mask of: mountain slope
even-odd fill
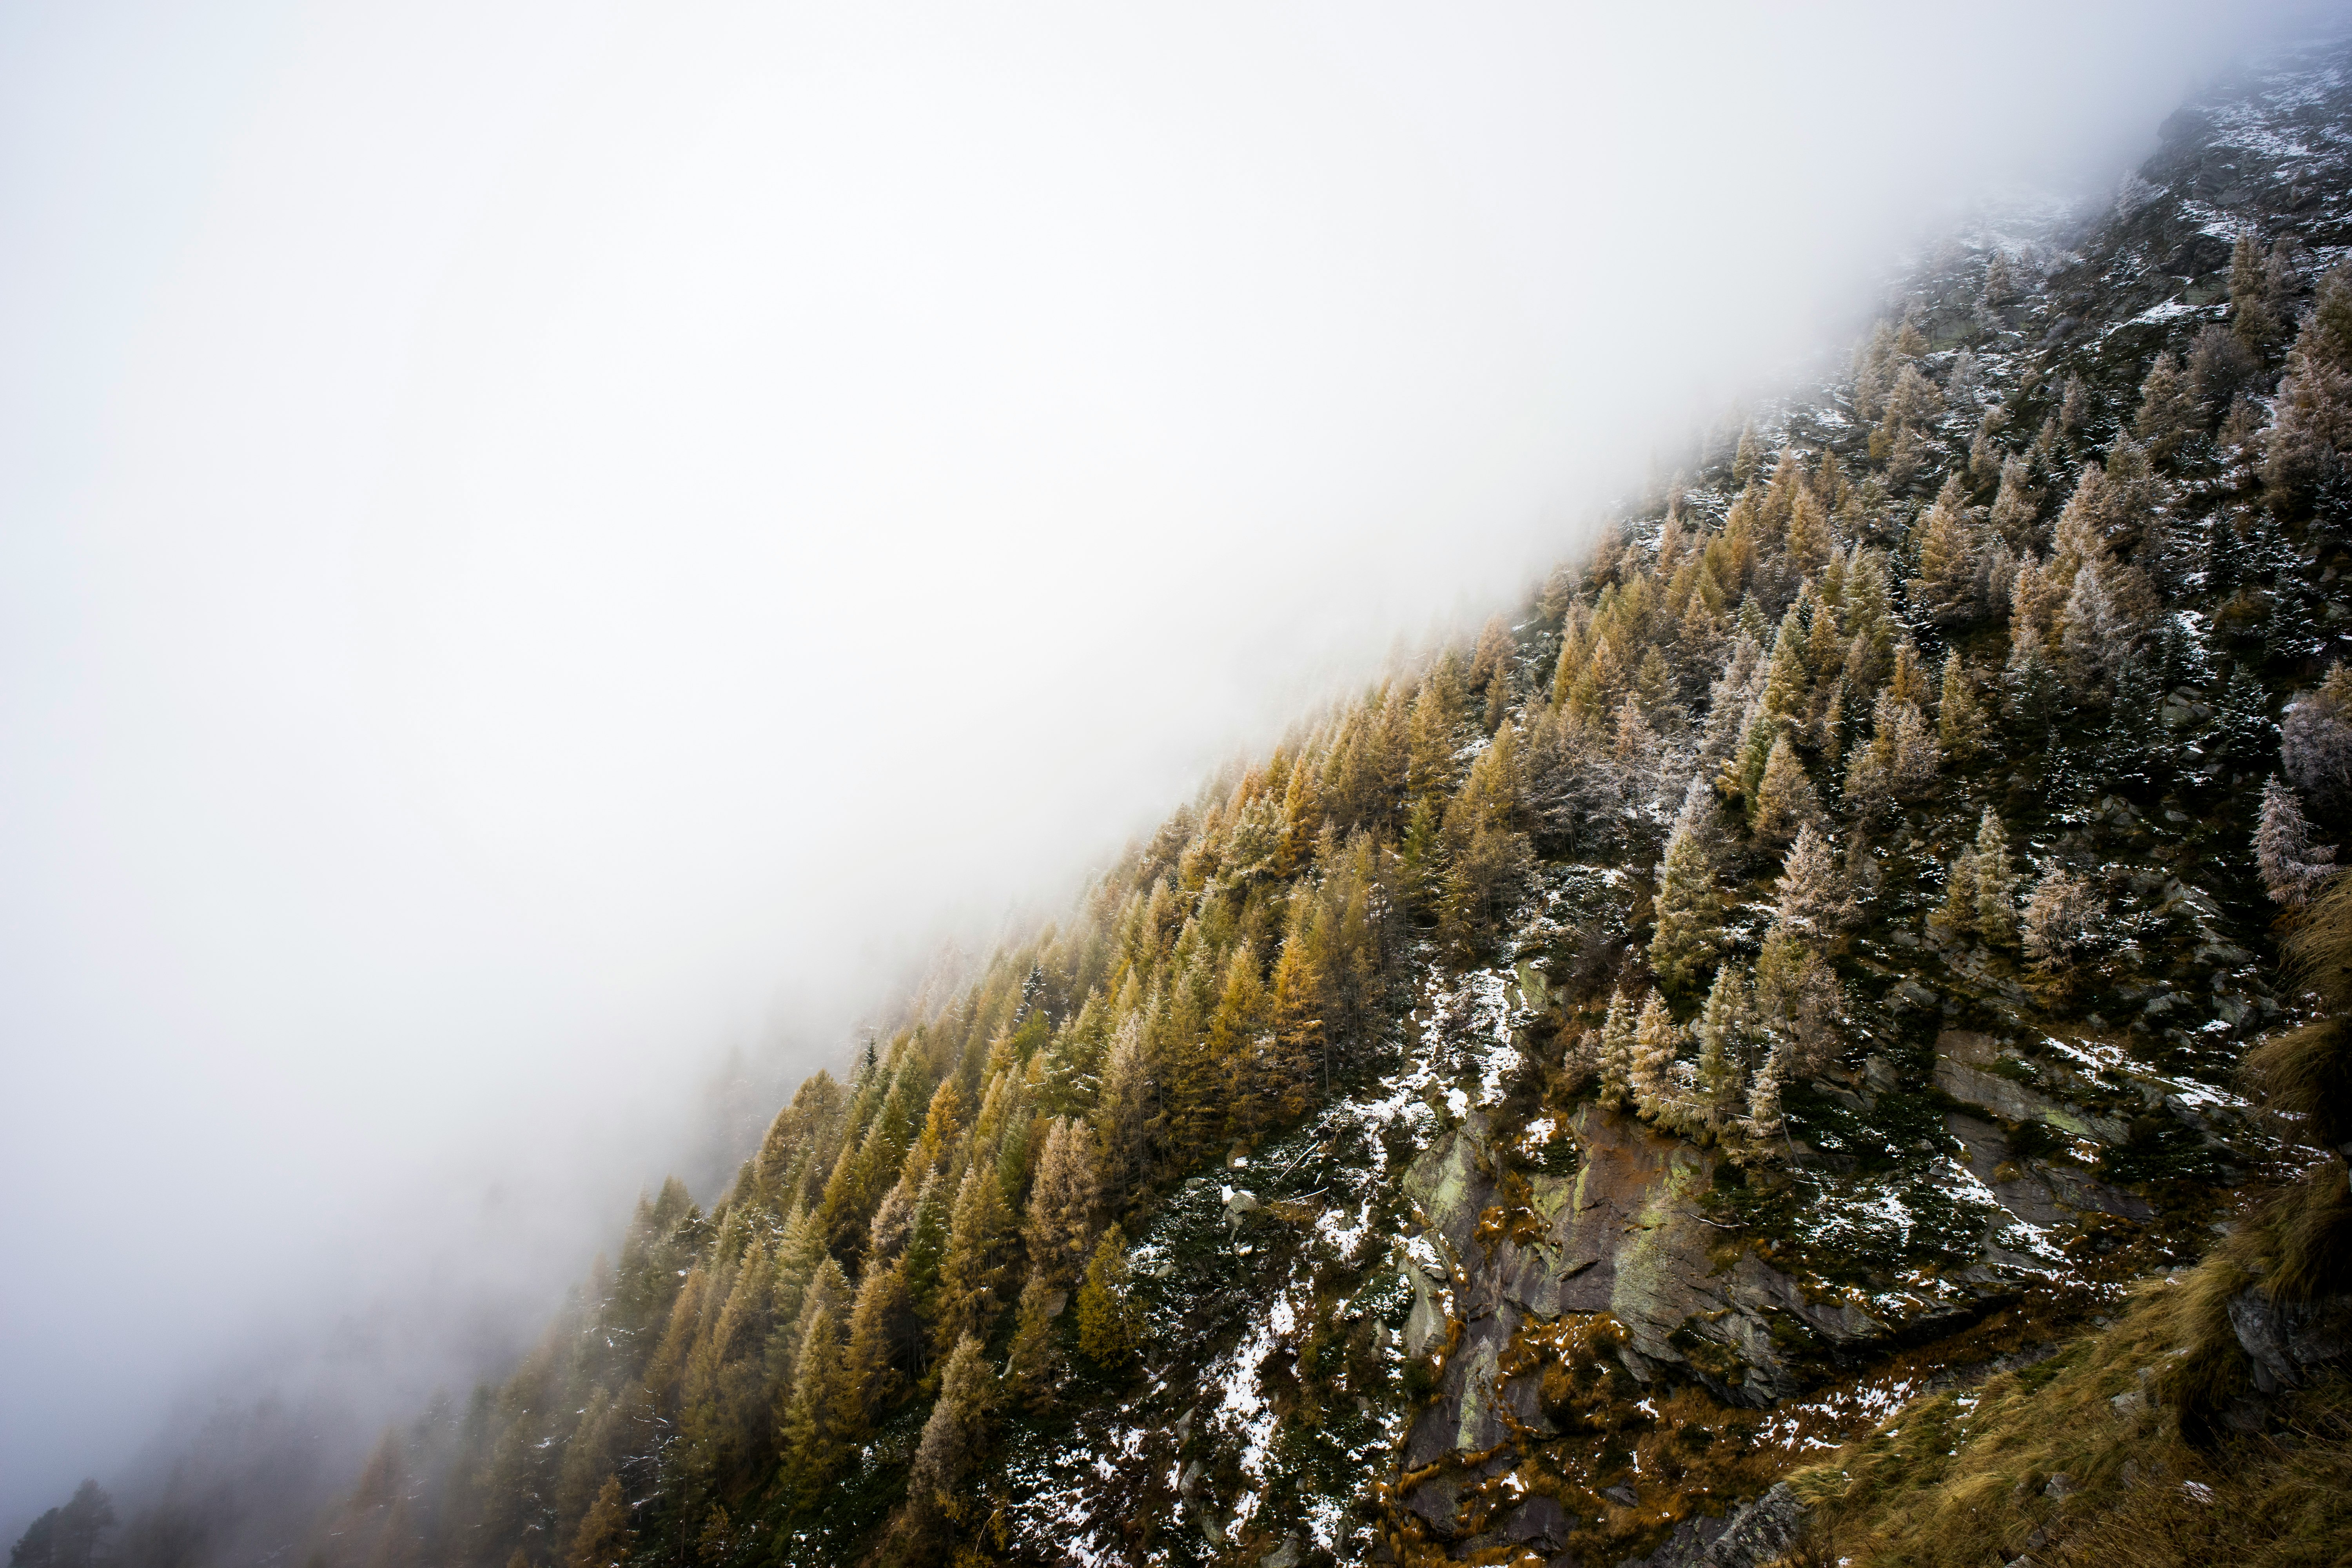
[[[2110,210],[1996,224],[1927,259],[1843,380],[1778,405],[1549,584],[1538,604],[1332,711],[1169,821],[1055,927],[993,956],[962,994],[801,1089],[726,1194],[705,1212],[676,1184],[641,1205],[623,1250],[509,1381],[389,1436],[314,1548],[322,1563],[855,1563],[1750,1562],[1885,1502],[1896,1488],[1843,1489],[1910,1402],[2110,1365],[2084,1327],[2145,1310],[2146,1280],[2202,1257],[2234,1194],[2305,1163],[2239,1092],[2248,1047],[2309,1012],[2275,977],[2273,890],[2300,900],[2351,821],[2352,690],[2327,675],[2352,631],[2340,584],[2352,512],[2352,89],[2341,45],[2287,55],[2184,111]]]

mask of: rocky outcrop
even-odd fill
[[[2250,1375],[2258,1392],[2266,1396],[2305,1386],[2322,1369],[2352,1354],[2352,1298],[2332,1296],[2315,1302],[2275,1301],[2257,1286],[2242,1291],[2228,1302],[2228,1316],[2236,1337],[2248,1360]]]
[[[1499,1169],[1486,1114],[1475,1111],[1434,1142],[1406,1173],[1403,1184],[1449,1277],[1443,1283],[1420,1275],[1407,1349],[1436,1348],[1442,1338],[1424,1315],[1448,1292],[1450,1347],[1436,1396],[1415,1422],[1402,1459],[1411,1472],[1452,1453],[1483,1454],[1509,1441],[1515,1430],[1548,1431],[1535,1370],[1505,1371],[1521,1331],[1572,1314],[1604,1314],[1624,1330],[1615,1355],[1641,1382],[1694,1378],[1727,1402],[1763,1407],[1801,1387],[1810,1373],[1794,1362],[1800,1352],[1836,1352],[1889,1341],[1895,1330],[1855,1300],[1814,1296],[1702,1212],[1718,1155],[1589,1103],[1570,1122],[1581,1156],[1573,1176],[1524,1176]]]
[[[1764,1497],[1740,1510],[1702,1555],[1692,1561],[1692,1568],[1763,1568],[1790,1553],[1801,1542],[1805,1510],[1787,1485],[1776,1484]]]

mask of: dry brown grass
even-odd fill
[[[2239,1563],[2273,1568],[2352,1562],[2352,1386],[2337,1380],[2281,1406],[2290,1424],[2280,1434],[2204,1446],[2184,1439],[2174,1415],[2149,1397],[2181,1380],[2181,1339],[2205,1332],[2240,1281],[2211,1262],[2178,1281],[2146,1285],[2114,1326],[2079,1339],[2050,1362],[1990,1379],[1978,1390],[1944,1393],[1915,1403],[1875,1432],[1791,1481],[1814,1508],[1822,1555],[1860,1568],[1987,1568],[2029,1553],[2039,1563],[2107,1568],[2172,1568]]]

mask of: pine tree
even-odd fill
[[[1759,1014],[1779,1038],[1790,1047],[1787,1063],[1790,1069],[1811,1077],[1833,1060],[1843,1043],[1837,1023],[1843,1005],[1843,989],[1817,949],[1789,924],[1776,921],[1767,935],[1755,967],[1756,997]]]
[[[1882,756],[1886,787],[1897,799],[1920,799],[1934,790],[1940,766],[1940,752],[1918,707],[1910,701],[1890,701],[1894,689],[1891,686],[1881,691],[1872,749]]]
[[[975,1333],[985,1340],[1001,1310],[1008,1268],[1005,1253],[1013,1226],[1001,1185],[991,1172],[975,1160],[959,1185],[947,1247],[941,1260],[934,1339],[943,1353],[961,1333]]]
[[[1634,1042],[1634,1013],[1621,988],[1613,992],[1601,1032],[1599,1046],[1600,1101],[1607,1108],[1623,1109],[1631,1094]]]
[[[2062,390],[2060,409],[2057,417],[2059,434],[2063,437],[2072,436],[2082,430],[2090,411],[2088,387],[2079,374],[2070,374]]]
[[[2191,395],[2178,359],[2168,352],[2158,354],[2141,387],[2141,402],[2134,421],[2134,432],[2147,446],[2150,456],[2160,461],[2168,459],[2188,436],[2205,427],[2204,416]]]
[[[850,1319],[840,1384],[835,1393],[835,1428],[846,1447],[861,1446],[871,1435],[876,1416],[896,1394],[899,1381],[895,1354],[908,1311],[904,1271],[895,1267],[870,1267],[859,1288]]]
[[[1830,841],[1809,822],[1800,829],[1787,855],[1776,884],[1776,921],[1814,942],[1829,942],[1854,913],[1853,907],[1837,873]]]
[[[1750,816],[1751,828],[1759,844],[1776,845],[1791,841],[1802,826],[1820,817],[1820,800],[1788,735],[1783,732],[1771,748]]]
[[[941,1172],[929,1173],[919,1191],[902,1262],[910,1304],[918,1315],[928,1321],[936,1320],[941,1262],[946,1253],[951,1219],[951,1201]]]
[[[2241,232],[2233,246],[2229,287],[2231,331],[2258,358],[2272,350],[2284,337],[2284,327],[2270,303],[2269,269],[2259,243],[2250,232]]]
[[[1717,891],[1709,844],[1715,806],[1702,786],[1689,790],[1660,863],[1654,901],[1654,934],[1648,952],[1653,968],[1668,989],[1682,990],[1696,985],[1699,973],[1713,960],[1721,941],[1721,901]]]
[[[1134,1301],[1123,1233],[1115,1225],[1103,1234],[1088,1264],[1077,1297],[1079,1349],[1088,1359],[1108,1371],[1125,1367],[1138,1354],[1142,1323],[1139,1304]]]
[[[1408,786],[1412,797],[1441,796],[1454,789],[1460,768],[1455,757],[1463,743],[1461,675],[1452,652],[1441,657],[1423,683],[1412,708],[1408,754]]]
[[[1762,697],[1763,712],[1779,718],[1801,715],[1806,710],[1811,680],[1804,656],[1806,639],[1800,602],[1792,602],[1776,634]]]
[[[1980,820],[1972,867],[1975,900],[1972,924],[1977,939],[1995,948],[2014,946],[2017,934],[2015,891],[2017,878],[2003,826],[1995,810],[1987,806]]]
[[[1949,477],[1920,524],[1917,574],[1906,584],[1911,604],[1939,626],[1958,626],[1975,620],[1980,611],[1976,591],[1982,548],[1968,509],[1960,476]]]
[[[1751,420],[1743,427],[1735,453],[1733,470],[1735,483],[1744,486],[1752,481],[1761,465],[1763,452]]]
[[[1154,1088],[1139,1009],[1122,1019],[1112,1037],[1096,1113],[1097,1140],[1102,1154],[1101,1173],[1104,1185],[1110,1190],[1131,1190],[1141,1184],[1150,1173],[1154,1122]]]
[[[1973,847],[1963,847],[1947,869],[1947,899],[1928,918],[1930,929],[1948,940],[1965,940],[1974,932],[1978,908],[1977,858]]]
[[[1313,1098],[1316,1077],[1326,1048],[1325,973],[1309,930],[1314,915],[1309,889],[1303,889],[1294,899],[1291,925],[1275,965],[1272,988],[1273,1041],[1265,1079],[1259,1087],[1263,1122],[1290,1121],[1302,1115]]]
[[[2352,796],[2352,666],[2338,660],[2315,689],[2297,694],[2287,705],[2279,723],[2281,761],[2288,778],[2324,810]]]
[[[1074,1280],[1091,1250],[1099,1189],[1092,1133],[1081,1124],[1057,1118],[1050,1123],[1031,1193],[1025,1236],[1032,1273],[1055,1287]]]
[[[1696,1082],[1704,1107],[1705,1125],[1717,1135],[1730,1127],[1745,1105],[1748,1087],[1746,1058],[1748,1037],[1753,1029],[1753,1010],[1745,978],[1728,963],[1719,968],[1696,1029],[1700,1048]]]
[[[1673,1072],[1681,1034],[1659,992],[1654,986],[1645,1000],[1636,1023],[1629,1086],[1639,1115],[1671,1128],[1677,1121]]]
[[[1895,647],[1893,668],[1886,688],[1895,701],[1909,703],[1924,710],[1931,700],[1930,687],[1916,647],[1908,638],[1904,638]]]
[[[1991,531],[2013,551],[2025,551],[2033,541],[2041,498],[2032,484],[2031,462],[2022,456],[2013,455],[2004,459],[2000,468],[1999,487],[1988,519]]]
[[[2338,873],[2336,847],[2315,847],[2312,842],[2312,830],[2294,794],[2274,774],[2264,783],[2259,823],[2253,839],[2258,869],[2266,892],[2273,901],[2291,908],[2304,907],[2322,886]]]
[[[1975,690],[1958,649],[1952,649],[1945,659],[1937,706],[1937,739],[1942,753],[1957,759],[1969,759],[1985,750],[1990,739],[1990,721],[1975,695]]]
[[[1781,1104],[1782,1088],[1790,1068],[1784,1047],[1776,1041],[1761,1067],[1757,1070],[1749,1089],[1746,1131],[1750,1138],[1761,1142],[1781,1137],[1786,1127]]]
[[[1830,524],[1830,507],[1808,487],[1801,486],[1796,493],[1784,548],[1791,567],[1801,575],[1810,576],[1822,571],[1835,550]]]
[[[843,1370],[843,1306],[849,1290],[838,1264],[827,1257],[811,1283],[799,1330],[800,1350],[794,1374],[792,1397],[782,1425],[782,1445],[796,1499],[803,1508],[814,1507],[845,1456],[837,1424]]]
[[[1049,1407],[1063,1371],[1063,1355],[1052,1322],[1053,1301],[1057,1292],[1043,1277],[1033,1273],[1025,1283],[1020,1297],[1005,1373],[1007,1387],[1034,1414]]]
[[[985,1360],[980,1342],[968,1335],[959,1340],[945,1362],[940,1379],[940,1392],[920,1436],[908,1481],[908,1528],[921,1536],[935,1537],[969,1510],[962,1494],[964,1482],[986,1451],[991,1416],[1001,1395],[996,1376]]]
[[[630,1512],[616,1474],[608,1476],[574,1534],[568,1560],[571,1568],[614,1568],[627,1559],[635,1536],[629,1526]]]

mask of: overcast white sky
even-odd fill
[[[1264,742],[1320,681],[1366,673],[1395,637],[1500,602],[1666,443],[1846,325],[1897,250],[1990,186],[2111,182],[2177,99],[2244,37],[2242,5],[1707,5],[502,4],[17,3],[0,7],[0,1525],[117,1463],[181,1389],[258,1344],[299,1363],[325,1324],[388,1299],[418,1314],[386,1355],[415,1367],[471,1307],[536,1312],[671,1158],[719,1053],[840,1032],[894,962],[948,917],[1058,892],[1239,744]]]

